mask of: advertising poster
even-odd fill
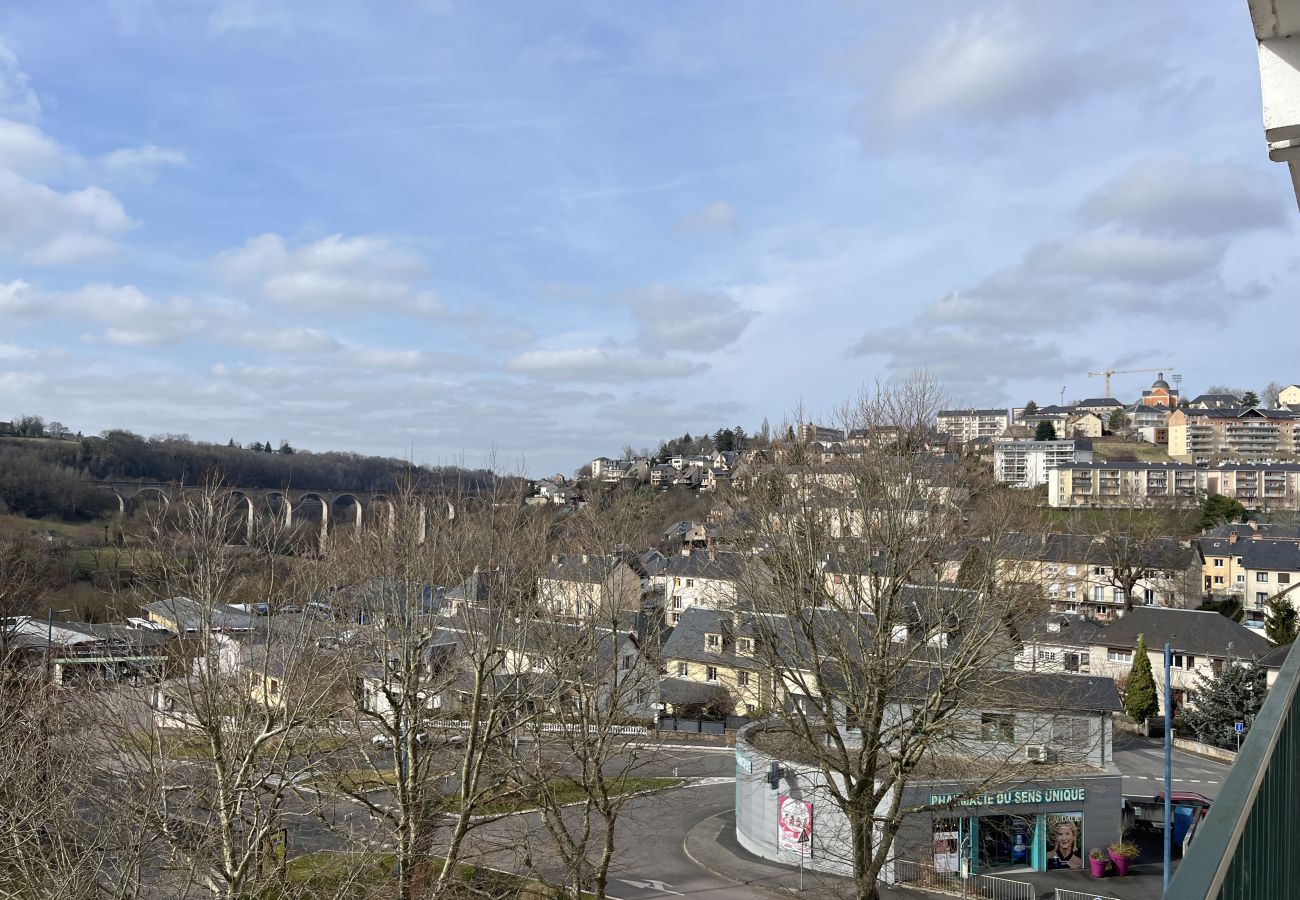
[[[1062,869],[1080,869],[1082,864],[1083,816],[1079,814],[1048,814],[1046,826],[1046,841],[1047,845],[1046,866],[1047,870]]]
[[[957,872],[959,865],[959,833],[955,830],[935,830],[933,840],[933,864],[936,871],[942,873]],[[948,826],[939,826],[943,829]]]
[[[812,804],[783,794],[779,799],[778,825],[779,829],[779,846],[784,849],[807,853],[810,849],[813,825]]]

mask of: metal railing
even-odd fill
[[[1098,894],[1091,891],[1084,892],[1071,890],[1056,887],[1054,900],[1118,900],[1118,898]]]
[[[940,871],[930,864],[898,858],[893,864],[896,882],[913,888],[981,900],[1036,900],[1037,892],[1033,885],[1027,882],[987,875],[972,875],[963,879],[959,873],[954,871]]]
[[[1300,816],[1300,653],[1289,654],[1205,821],[1198,828],[1191,852],[1183,859],[1164,896],[1170,900],[1285,900],[1295,897],[1295,886],[1300,883],[1300,853],[1296,853],[1295,826]]]

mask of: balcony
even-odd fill
[[[1240,754],[1194,840],[1194,850],[1183,859],[1164,896],[1169,900],[1249,900],[1281,900],[1294,896],[1293,887],[1300,882],[1300,854],[1295,852],[1294,824],[1300,820],[1300,714],[1297,688],[1300,683],[1300,654],[1290,654],[1244,742]]]

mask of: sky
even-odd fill
[[[956,406],[1066,402],[1104,393],[1088,370],[1172,367],[1186,391],[1300,381],[1299,217],[1285,168],[1266,159],[1253,33],[1245,3],[1135,4],[1128,2],[655,2],[447,0],[18,0],[0,8],[0,418],[36,413],[88,434],[115,427],[222,442],[266,441],[548,475],[677,435],[828,412],[869,384],[927,370]],[[1114,394],[1131,400],[1155,375],[1115,375]]]

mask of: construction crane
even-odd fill
[[[1096,377],[1103,376],[1105,380],[1105,398],[1111,398],[1111,376],[1115,374],[1132,374],[1158,372],[1162,373],[1166,371],[1172,372],[1172,366],[1167,366],[1160,368],[1151,368],[1136,370],[1116,370],[1108,368],[1098,372],[1087,372],[1088,377]]]

